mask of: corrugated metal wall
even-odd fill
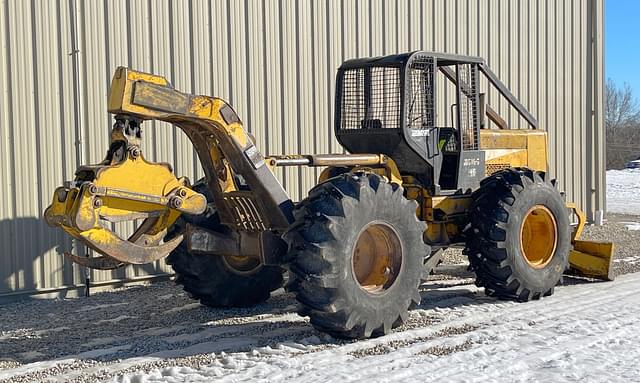
[[[69,249],[74,244],[59,231],[48,228],[40,218],[54,188],[72,177],[78,164],[99,162],[107,149],[111,119],[106,112],[106,98],[112,70],[120,64],[166,76],[179,90],[221,96],[233,104],[266,154],[335,152],[341,149],[331,135],[335,68],[345,59],[422,49],[483,56],[492,68],[539,120],[542,128],[550,131],[551,169],[568,195],[591,213],[604,207],[602,115],[602,0],[432,0],[289,1],[217,0],[172,1],[156,0],[104,1],[42,0],[2,0],[0,8],[0,218],[0,295],[50,291],[82,283],[82,271],[64,260],[54,248]],[[177,174],[196,178],[203,174],[186,136],[165,124],[147,124],[143,149],[149,159],[173,163]],[[315,171],[289,168],[279,175],[293,197],[301,197],[314,182]],[[92,274],[95,281],[137,278],[169,270],[162,262],[154,265]],[[493,91],[487,99],[515,127],[526,126]],[[443,104],[439,118],[448,114]]]

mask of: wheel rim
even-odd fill
[[[399,236],[392,226],[384,222],[374,221],[365,226],[360,232],[358,236],[353,250],[352,261],[352,267],[353,273],[357,282],[362,289],[371,294],[380,294],[385,292],[394,284],[400,271],[402,263],[402,248]]]
[[[259,259],[254,257],[240,256],[222,256],[223,261],[226,266],[232,271],[237,274],[242,275],[250,275],[254,273],[260,269],[262,265]]]
[[[521,229],[520,236],[521,254],[530,266],[538,269],[543,268],[552,260],[557,244],[557,226],[555,218],[552,212],[546,207],[542,205],[535,205],[526,213]]]

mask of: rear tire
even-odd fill
[[[416,218],[416,202],[404,199],[402,187],[384,181],[377,175],[361,173],[340,175],[314,187],[307,198],[298,205],[294,213],[295,220],[285,236],[290,246],[290,281],[287,288],[293,292],[300,303],[299,314],[310,317],[311,324],[319,330],[341,338],[361,338],[386,334],[393,328],[402,324],[407,317],[409,308],[420,302],[419,286],[423,272],[423,260],[430,250],[422,239],[426,224]]]
[[[182,285],[184,290],[194,299],[199,300],[202,304],[213,307],[248,307],[264,302],[270,297],[270,293],[283,285],[283,269],[279,267],[261,265],[258,260],[242,257],[234,257],[215,255],[206,255],[189,253],[183,241],[166,259],[167,264],[171,265],[176,274],[176,283]],[[213,198],[204,181],[200,180],[194,184],[193,189],[206,196],[209,203],[207,209],[203,214],[194,216],[182,215],[167,234],[167,240],[184,231],[187,223],[212,231],[224,234],[230,234],[230,229],[221,224],[213,203]]]
[[[485,293],[490,296],[526,301],[552,294],[568,265],[568,258],[571,246],[571,241],[569,217],[563,196],[555,187],[555,181],[548,181],[545,173],[523,168],[501,170],[482,181],[480,187],[474,194],[474,199],[469,209],[469,224],[465,230],[467,240],[465,252],[469,257],[471,267],[477,275],[476,284],[485,288]]]

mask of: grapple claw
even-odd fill
[[[73,262],[85,267],[98,270],[111,270],[119,268],[126,265],[126,264],[115,259],[107,256],[91,257],[83,257],[77,256],[68,252],[63,252],[65,257]]]
[[[165,243],[153,246],[142,246],[121,238],[109,230],[102,228],[95,228],[88,231],[80,233],[81,240],[91,248],[102,254],[110,257],[124,263],[137,264],[147,264],[162,258],[166,256],[178,246],[182,241],[184,235],[179,235]]]
[[[206,208],[206,196],[191,190],[187,178],[177,178],[169,165],[146,161],[139,147],[139,121],[118,115],[112,133],[112,142],[105,161],[97,165],[82,166],[77,170],[75,180],[56,189],[50,206],[45,210],[45,219],[49,225],[60,228],[104,257],[91,258],[79,257],[68,254],[70,260],[87,267],[105,270],[113,269],[126,264],[146,264],[165,257],[179,245],[183,237],[179,235],[166,242],[162,242],[168,230],[182,213],[201,214]],[[124,222],[134,222],[144,220],[126,240],[108,228]]]

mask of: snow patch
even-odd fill
[[[120,303],[106,304],[98,305],[86,306],[75,311],[79,313],[81,312],[85,312],[89,311],[98,310],[106,308],[115,307],[124,305],[128,304],[123,302],[124,303]]]
[[[34,360],[43,356],[44,356],[44,354],[38,351],[28,351],[30,352],[26,352],[18,354],[19,357],[24,360]]]
[[[616,263],[625,263],[633,265],[638,264],[640,264],[640,256],[629,256],[631,257],[620,258],[612,260]]]
[[[640,273],[620,277],[605,287],[600,283],[558,287],[554,296],[523,304],[505,304],[488,299],[485,303],[423,310],[425,314],[441,313],[446,318],[438,324],[394,333],[379,338],[338,345],[304,345],[287,341],[273,346],[258,347],[248,352],[220,352],[234,342],[250,344],[251,338],[228,338],[221,341],[230,343],[223,347],[217,342],[199,344],[187,348],[151,355],[163,358],[179,355],[191,355],[195,352],[215,353],[215,360],[203,367],[177,366],[129,374],[113,379],[114,382],[123,382],[250,381],[305,383],[310,381],[335,382],[479,381],[516,382],[541,381],[635,381],[640,373],[640,365],[636,362],[640,357],[640,323],[636,320],[640,312],[635,292],[640,288]],[[465,327],[467,331],[452,331]]]
[[[117,341],[122,339],[124,338],[118,337],[99,337],[101,338],[96,338],[89,341],[90,342],[83,343],[83,346],[87,347],[91,347],[107,345],[112,344]]]
[[[640,223],[636,222],[621,222],[621,224],[625,225],[626,228],[631,231],[636,231],[640,230]]]
[[[607,212],[614,213],[636,215],[640,215],[640,169],[624,169],[622,170],[610,170],[606,172],[607,195]]]
[[[164,311],[164,314],[171,314],[183,311],[191,310],[195,308],[201,307],[201,305],[198,301],[194,303],[190,303],[183,306],[175,307],[171,309]]]
[[[18,367],[4,370],[0,370],[0,380],[8,379],[16,376],[46,370],[57,366],[74,363],[75,359],[71,358],[65,358],[65,359],[46,361],[36,362],[22,365]]]
[[[129,319],[133,319],[138,318],[134,316],[122,315],[115,318],[109,319],[99,320],[101,321],[96,322],[96,324],[109,323],[115,323],[119,322],[123,320]]]
[[[132,345],[124,345],[122,346],[116,346],[108,348],[90,350],[79,354],[77,356],[78,359],[91,359],[99,357],[116,353],[120,351],[130,349]]]
[[[186,328],[187,328],[187,326],[179,325],[178,326],[164,327],[153,327],[148,329],[142,330],[139,332],[142,334],[150,336],[160,336],[178,332]]]

